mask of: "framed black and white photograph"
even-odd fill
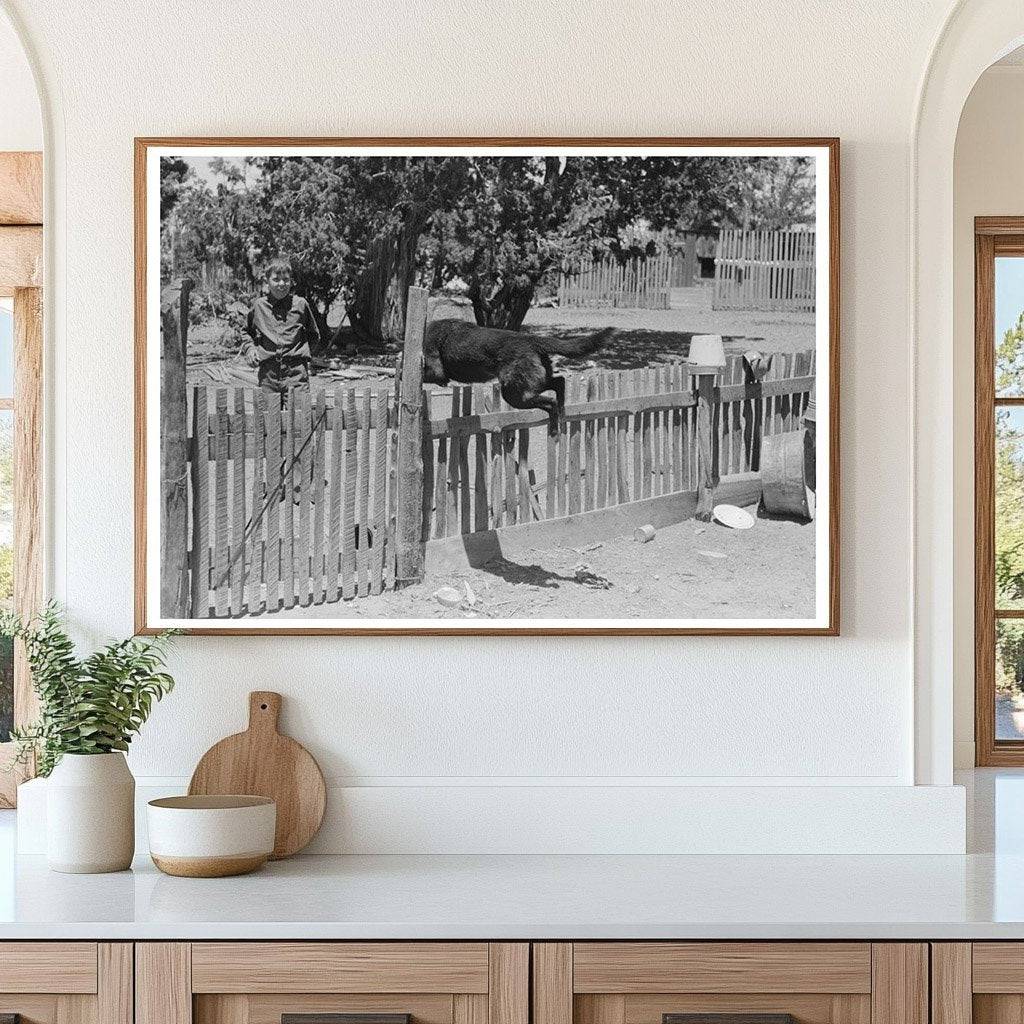
[[[172,627],[206,633],[834,634],[838,632],[838,141],[834,139],[146,139],[136,139],[136,619],[140,633]]]

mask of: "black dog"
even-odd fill
[[[424,351],[424,382],[445,385],[453,380],[462,383],[481,383],[496,379],[500,382],[502,397],[515,409],[541,408],[548,411],[550,433],[558,433],[559,417],[565,402],[565,379],[552,373],[551,356],[583,357],[591,355],[607,343],[615,332],[615,328],[608,328],[588,337],[576,339],[544,338],[514,331],[483,327],[458,319],[442,319],[431,322],[427,330]]]

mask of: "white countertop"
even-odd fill
[[[534,856],[396,856],[302,857],[269,865],[259,873],[234,879],[188,880],[165,876],[141,860],[132,872],[98,876],[69,876],[48,872],[42,857],[21,858],[0,882],[0,938],[189,939],[631,939],[856,938],[901,939],[1024,938],[1024,856],[975,855],[874,857]]]
[[[133,871],[107,875],[60,875],[49,871],[42,856],[15,857],[13,812],[0,812],[0,938],[167,939],[760,939],[1024,939],[1024,772],[974,772],[963,779],[969,790],[971,854],[955,856],[308,856],[270,864],[254,875],[230,879],[188,880],[161,875],[147,858],[138,857]]]

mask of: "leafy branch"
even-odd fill
[[[151,638],[135,637],[111,643],[81,659],[76,655],[73,643],[63,625],[58,606],[51,602],[39,615],[25,623],[11,611],[0,612],[0,634],[23,641],[34,689],[39,698],[40,716],[35,724],[11,732],[17,747],[17,762],[24,763],[34,752],[39,775],[49,776],[64,754],[96,754],[127,750],[131,739],[149,717],[154,703],[172,690],[175,683],[164,667],[168,643],[175,634],[173,630]]]

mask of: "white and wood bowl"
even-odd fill
[[[147,813],[150,851],[153,862],[162,871],[170,875],[186,877],[221,877],[248,873],[262,866],[275,848],[276,804],[272,799],[257,796],[217,794],[160,798],[148,802]]]

